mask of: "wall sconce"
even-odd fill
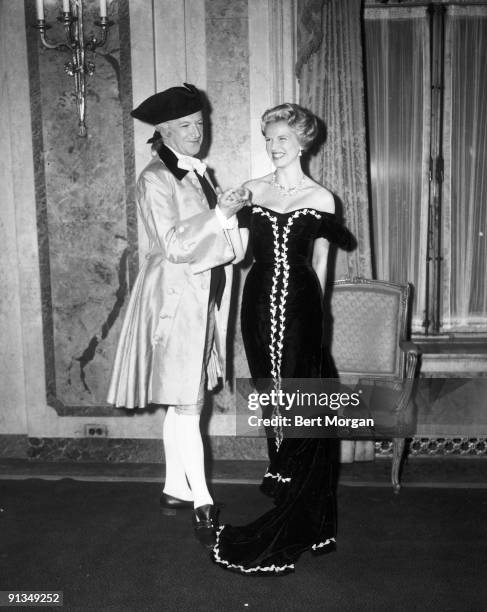
[[[56,50],[67,50],[71,52],[71,60],[65,63],[64,68],[67,74],[74,77],[76,103],[78,114],[78,136],[85,137],[87,133],[85,121],[85,74],[91,76],[95,70],[95,64],[91,61],[85,61],[85,50],[95,52],[98,47],[104,46],[107,41],[109,29],[114,23],[107,18],[107,0],[100,0],[100,20],[93,23],[101,29],[101,38],[98,39],[94,36],[85,41],[83,29],[83,7],[82,0],[62,0],[62,14],[57,20],[63,23],[67,41],[58,43],[50,41],[46,35],[46,30],[50,29],[50,25],[46,23],[44,16],[44,0],[36,0],[37,10],[37,23],[34,27],[39,30],[41,42],[45,48]]]

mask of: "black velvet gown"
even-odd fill
[[[345,248],[350,247],[351,234],[337,222],[334,215],[307,208],[287,213],[279,213],[260,205],[242,210],[239,216],[240,226],[248,227],[255,261],[245,281],[241,313],[242,334],[251,375],[257,388],[269,382],[287,378],[317,378],[328,375],[324,366],[322,343],[323,329],[322,295],[318,279],[311,265],[311,257],[314,240],[321,236]],[[335,493],[337,444],[333,441],[321,438],[283,438],[278,450],[273,438],[268,439],[270,463],[261,486],[262,492],[274,498],[274,507],[252,523],[238,527],[226,525],[219,531],[216,544],[211,554],[212,560],[224,568],[247,575],[281,575],[294,571],[295,562],[303,551],[309,550],[314,554],[322,554],[334,549],[336,528]]]

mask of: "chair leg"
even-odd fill
[[[405,446],[405,438],[394,438],[393,443],[393,450],[392,473],[392,483],[393,489],[395,494],[399,494],[401,486],[399,480],[399,474],[401,463],[402,458]]]

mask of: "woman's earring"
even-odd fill
[[[303,149],[300,147],[298,155],[300,158],[302,155]]]

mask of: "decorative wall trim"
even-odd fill
[[[162,439],[96,438],[30,438],[20,435],[0,435],[0,459],[26,459],[34,461],[65,462],[148,463],[162,463],[164,456]],[[487,438],[451,437],[438,438],[414,437],[409,444],[409,455],[421,457],[444,457],[487,458]],[[213,436],[204,440],[211,448],[211,456],[213,460],[267,460],[267,446],[264,438],[237,438],[233,436]],[[381,441],[375,443],[375,458],[392,456],[392,441]]]
[[[436,438],[422,437],[414,437],[409,444],[409,454],[415,456],[466,456],[487,457],[487,438],[469,438],[457,436],[459,437],[440,437]],[[375,442],[375,456],[393,455],[393,445],[392,441]]]
[[[64,462],[151,463],[163,463],[164,459],[163,443],[161,439],[107,438],[36,438],[18,435],[0,435],[0,459],[26,459],[34,461]],[[213,460],[267,460],[267,447],[266,440],[262,438],[240,438],[225,436],[204,437],[205,445],[211,446],[211,456]]]
[[[54,331],[53,326],[49,245],[49,237],[47,229],[47,212],[46,181],[44,159],[43,121],[40,86],[38,37],[34,36],[26,36],[30,92],[32,135],[32,147],[34,167],[34,179],[36,199],[36,213],[39,250],[38,256],[39,260],[41,302],[46,391],[48,404],[52,405],[49,399],[55,397],[54,344]],[[25,23],[27,28],[36,21],[34,4],[25,0]]]
[[[125,181],[127,229],[127,242],[129,246],[128,251],[127,263],[129,287],[132,288],[135,282],[138,271],[138,247],[137,214],[135,199],[136,172],[135,165],[134,123],[130,113],[134,106],[133,101],[132,73],[131,64],[131,28],[129,4],[129,0],[119,0],[119,29],[120,51],[120,65],[125,67],[120,76],[120,98],[122,110],[123,139],[125,170]]]
[[[28,452],[29,444],[27,435],[18,435],[14,434],[10,435],[6,435],[0,434],[0,458],[15,459],[24,459],[28,457]]]

